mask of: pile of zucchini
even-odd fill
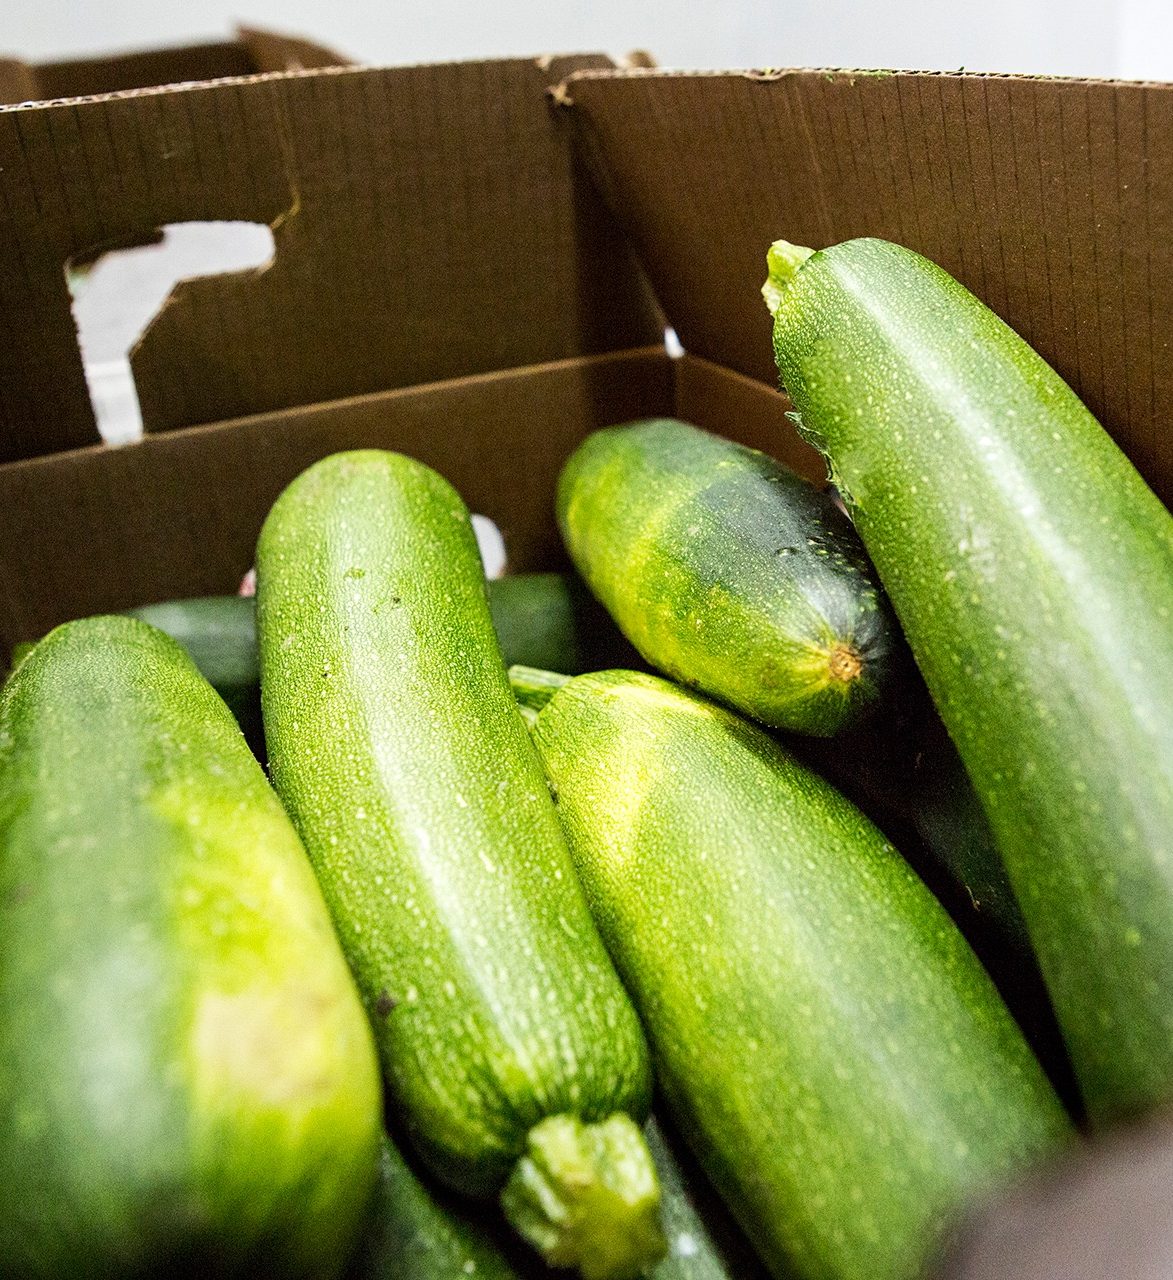
[[[314,1277],[529,1280],[570,1268],[588,1280],[912,1280],[931,1273],[966,1210],[1094,1128],[1173,1099],[1173,521],[1083,406],[1035,353],[939,268],[899,246],[863,239],[815,253],[778,242],[766,284],[779,367],[800,431],[823,452],[845,509],[765,456],[671,419],[597,431],[566,462],[556,512],[576,576],[535,574],[486,584],[467,508],[445,479],[409,457],[370,449],[326,457],[295,480],[273,506],[257,544],[257,598],[181,602],[65,624],[23,653],[0,693],[0,1277]]]

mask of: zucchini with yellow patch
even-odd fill
[[[101,1276],[331,1277],[340,1273],[361,1227],[374,1177],[381,1116],[378,1074],[371,1034],[302,845],[226,707],[176,643],[144,622],[114,617],[71,622],[49,634],[21,664],[0,695],[0,1275],[48,1280]]]
[[[823,453],[893,603],[922,673],[980,799],[1040,963],[1092,1121],[1107,1123],[1173,1099],[1173,518],[1074,392],[1021,337],[941,268],[907,248],[877,239],[855,239],[815,252],[779,241],[770,249],[766,298],[773,315],[776,362],[807,439]]]
[[[654,677],[613,670],[555,684],[516,671],[519,694],[540,709],[533,729],[595,919],[648,1031],[665,1103],[720,1194],[778,1280],[915,1280],[959,1209],[1070,1140],[1070,1122],[979,961],[926,887],[862,814],[761,730],[720,707]]]

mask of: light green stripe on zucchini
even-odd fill
[[[0,1272],[34,1278],[230,1274],[313,1278],[337,1276],[353,1247],[371,1189],[380,1123],[380,1090],[371,1035],[301,843],[224,704],[173,640],[139,621],[108,616],[66,624],[38,643],[0,695]]]
[[[825,454],[988,816],[1044,973],[1092,1118],[1103,1123],[1173,1098],[1173,519],[1071,389],[1023,340],[948,274],[910,250],[878,240],[855,240],[815,253],[795,269],[791,255],[773,259],[774,342],[782,379],[801,416],[801,431]]]
[[[374,1026],[392,1102],[431,1170],[457,1189],[483,1196],[503,1194],[512,1222],[547,1253],[599,1280],[632,1276],[663,1248],[655,1227],[658,1195],[650,1158],[636,1128],[650,1104],[651,1068],[641,1027],[592,924],[532,742],[510,694],[467,509],[450,485],[427,467],[401,455],[364,450],[333,456],[313,466],[284,491],[268,517],[258,547],[258,612],[265,728],[274,782],[305,840]],[[537,1169],[550,1195],[535,1199]]]

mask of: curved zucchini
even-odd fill
[[[591,922],[533,746],[512,698],[487,604],[484,579],[466,508],[448,482],[412,458],[372,450],[333,455],[307,470],[279,497],[262,530],[257,557],[263,712],[273,780],[307,846],[371,1017],[390,1093],[418,1150],[436,1174],[458,1190],[485,1196],[500,1193],[509,1219],[551,1262],[579,1266],[587,1277],[630,1276],[661,1252],[655,1171],[638,1128],[650,1102],[651,1071],[642,1029]]]
[[[564,467],[558,486],[558,516],[566,546],[580,573],[645,659],[675,679],[702,690],[766,724],[827,737],[858,718],[885,694],[899,650],[898,632],[855,533],[830,497],[765,455],[674,420],[652,420],[594,432]]]
[[[577,677],[552,694],[533,729],[594,916],[647,1029],[667,1104],[711,1179],[775,1276],[813,1280],[911,1280],[919,1274],[957,1209],[1067,1140],[1070,1126],[1052,1090],[976,957],[926,888],[863,815],[760,730],[712,704],[654,677],[615,671]]]
[[[141,622],[111,616],[65,624],[36,645],[0,696],[0,1274],[17,1277],[337,1276],[356,1240],[373,1180],[380,1121],[379,1077],[372,1038],[317,886],[296,834],[223,703],[174,642]]]
[[[1043,970],[1092,1120],[1102,1122],[1173,1098],[1173,520],[1095,419],[1040,356],[962,286],[921,256],[880,240],[856,240],[813,254],[787,246],[772,250],[769,294],[775,314],[774,341],[782,380],[801,415],[802,431],[827,457],[990,822]]]

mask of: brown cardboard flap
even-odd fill
[[[353,60],[328,47],[304,38],[242,25],[236,28],[238,38],[248,51],[253,70],[258,73],[317,68],[352,64]]]
[[[0,110],[0,461],[80,446],[96,440],[63,274],[65,260],[102,244],[126,243],[167,222],[235,219],[265,222],[274,228],[275,262],[262,271],[203,279],[178,287],[135,351],[133,365],[146,428],[156,431],[655,342],[659,320],[637,266],[576,160],[543,90],[550,79],[608,59],[590,56],[390,69],[321,71]]]
[[[86,96],[177,83],[251,74],[259,69],[254,64],[248,46],[240,41],[218,41],[187,46],[118,53],[25,66],[27,77],[26,91],[20,96],[2,95],[0,101],[11,102]]]
[[[0,671],[14,642],[39,636],[62,620],[163,599],[234,591],[253,560],[256,538],[269,507],[284,486],[306,466],[332,452],[361,446],[402,450],[438,469],[456,486],[471,509],[491,517],[502,531],[512,571],[556,567],[565,561],[554,519],[554,486],[562,463],[585,433],[602,426],[672,411],[674,367],[661,346],[460,379],[159,435],[119,448],[97,447],[0,466]]]
[[[892,239],[921,251],[961,279],[1038,349],[1073,385],[1165,500],[1173,499],[1173,435],[1168,426],[1173,380],[1173,86],[966,75],[852,73],[816,71],[694,74],[635,71],[574,76],[561,96],[573,102],[569,115],[629,232],[662,304],[687,350],[773,383],[769,322],[759,295],[768,243],[779,237],[818,247],[863,234]]]
[[[9,58],[0,58],[0,104],[21,102],[39,97],[36,74],[34,68],[25,62]]]
[[[234,40],[111,54],[39,64],[0,59],[0,104],[87,96],[157,86],[271,72],[348,65],[352,60],[314,41],[262,29],[239,26]]]

